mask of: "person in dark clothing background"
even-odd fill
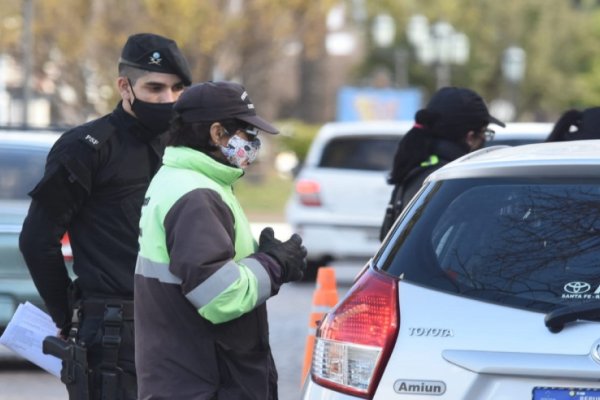
[[[471,89],[456,87],[443,87],[435,93],[425,108],[418,111],[415,116],[415,124],[400,141],[395,155],[391,172],[388,178],[388,183],[394,185],[391,198],[386,210],[380,233],[380,239],[383,240],[403,208],[420,188],[427,176],[444,165],[472,151],[482,148],[494,132],[487,127],[491,123],[504,127],[504,123],[491,115],[482,97]]]
[[[592,107],[582,111],[575,109],[568,110],[558,119],[554,126],[546,141],[549,142],[579,140],[596,139],[600,139],[600,107]]]
[[[186,86],[191,85],[191,73],[187,62],[174,40],[159,35],[143,33],[129,36],[122,50],[118,65],[117,87],[122,99],[112,113],[64,132],[48,154],[44,177],[30,193],[32,200],[20,237],[20,248],[35,284],[62,338],[87,348],[88,379],[71,382],[63,378],[72,399],[74,387],[88,387],[89,399],[134,399],[138,396],[135,377],[133,331],[133,299],[134,273],[138,247],[139,220],[144,194],[152,177],[160,166],[165,143],[164,134],[171,119],[173,105]],[[61,253],[61,239],[67,230],[71,241],[76,279],[72,282]],[[71,366],[63,361],[63,373]]]

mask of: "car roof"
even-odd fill
[[[343,136],[379,134],[401,135],[405,133],[414,126],[414,121],[378,120],[372,121],[332,122],[327,123],[322,126],[315,137],[315,142],[322,142],[331,140],[334,137]],[[538,139],[543,140],[549,135],[553,127],[553,123],[527,122],[506,123],[506,127],[493,127],[497,137],[502,139],[523,138]]]
[[[446,165],[433,173],[428,177],[428,181],[465,178],[488,177],[594,177],[600,177],[600,140],[588,140],[584,141],[571,141],[539,143],[517,146],[494,146],[482,149],[464,156]]]
[[[499,127],[493,126],[492,128],[495,132],[495,139],[509,140],[514,139],[536,139],[542,141],[546,139],[552,130],[554,125],[553,123],[527,122],[515,122],[513,123],[507,123],[505,127]]]
[[[6,129],[0,128],[0,145],[5,147],[9,146],[14,147],[33,147],[50,148],[52,145],[61,135],[58,131],[49,129]]]
[[[381,131],[384,132],[393,132],[399,129],[408,130],[414,125],[414,121],[388,120],[368,120],[366,121],[332,122],[328,122],[322,126],[319,132],[320,135],[332,132],[347,133],[356,133],[367,132],[376,133]]]

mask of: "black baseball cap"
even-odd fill
[[[466,120],[475,119],[505,127],[505,123],[491,115],[482,97],[474,91],[470,89],[457,87],[445,87],[438,90],[433,96],[427,105],[425,109],[438,113],[444,121]]]
[[[239,83],[224,81],[214,82],[210,81],[193,85],[184,91],[174,105],[174,109],[182,118],[184,122],[216,122],[231,119],[237,119],[245,122],[261,130],[271,134],[279,133],[278,129],[256,114],[255,108],[245,88]]]
[[[181,78],[185,86],[191,85],[191,72],[187,61],[174,40],[156,34],[146,33],[138,33],[130,36],[123,47],[119,63],[140,69],[155,72],[174,74]]]

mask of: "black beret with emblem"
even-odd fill
[[[178,47],[175,41],[159,35],[148,33],[140,33],[130,36],[124,46],[119,60],[119,64],[125,64],[136,68],[154,72],[167,73],[178,75],[186,86],[191,85],[191,72],[187,61]]]

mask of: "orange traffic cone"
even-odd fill
[[[312,358],[315,341],[316,328],[326,313],[330,311],[333,306],[338,302],[338,295],[334,268],[330,267],[320,267],[317,274],[316,287],[313,297],[311,314],[309,320],[309,329],[307,338],[301,382],[303,385],[312,362]]]

